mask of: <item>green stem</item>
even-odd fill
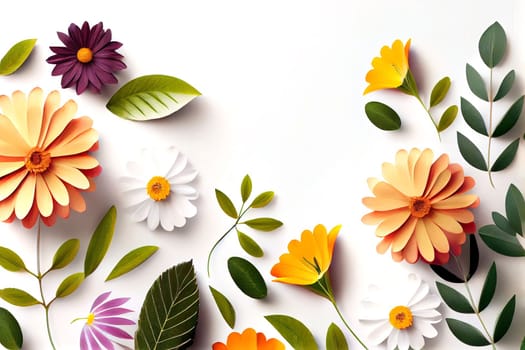
[[[423,108],[426,112],[432,123],[433,124],[438,136],[439,141],[441,141],[440,133],[438,127],[438,125],[432,116],[430,112],[430,108],[427,108],[426,106],[420,97],[417,93],[413,95],[419,102]]]
[[[492,187],[495,188],[495,186],[492,178],[491,165],[491,147],[493,127],[493,71],[491,67],[490,71],[489,84],[489,124],[488,139],[487,162],[487,168],[489,180]]]

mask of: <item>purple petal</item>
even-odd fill
[[[89,346],[90,349],[95,350],[101,350],[100,345],[96,338],[95,337],[92,331],[92,327],[88,327],[90,326],[86,327],[86,336]]]
[[[133,312],[133,310],[128,309],[124,308],[120,308],[116,307],[118,308],[113,308],[109,309],[99,312],[97,312],[96,317],[101,317],[114,316],[121,315],[127,313]]]
[[[79,95],[84,92],[87,88],[89,84],[89,82],[87,74],[87,68],[84,64],[82,67],[82,71],[79,78],[77,83],[76,90],[77,94]]]
[[[102,304],[92,311],[94,313],[97,315],[99,312],[112,308],[122,305],[130,299],[129,297],[120,297],[122,298],[118,298],[112,299]]]
[[[114,350],[114,347],[110,339],[107,337],[96,328],[95,326],[91,328],[91,330],[96,338],[106,349],[110,350]]]
[[[99,68],[105,71],[106,72],[111,73],[116,70],[119,70],[125,68],[125,65],[123,68],[123,63],[119,61],[108,59],[103,59],[105,58],[99,59],[98,58],[92,62]]]
[[[99,22],[98,24],[94,26],[91,30],[90,35],[88,42],[88,47],[92,49],[95,45],[100,39],[99,39],[103,34],[103,27],[102,22]]]
[[[88,45],[90,34],[90,27],[88,22],[86,21],[85,21],[82,26],[80,33],[81,40],[80,43],[81,47],[88,47]]]
[[[82,47],[81,46],[81,42],[82,38],[81,37],[81,33],[80,29],[77,25],[72,23],[69,27],[68,30],[69,36],[70,36],[73,43],[72,48],[76,50],[77,50]]]
[[[98,77],[96,73],[96,67],[92,66],[90,66],[85,72],[88,78],[90,84],[95,90],[96,91],[100,91],[102,87],[103,84]]]
[[[73,62],[77,61],[75,56],[72,55],[68,57],[69,56],[59,55],[52,55],[54,56],[50,56],[46,61],[51,64],[57,64],[69,61],[73,61]]]
[[[134,338],[131,335],[119,328],[108,325],[103,324],[99,324],[96,322],[94,322],[93,326],[106,333],[118,338],[125,339],[130,339]]]
[[[50,47],[51,51],[52,51],[58,55],[63,55],[72,56],[76,57],[76,51],[73,50],[67,47],[61,47],[63,46],[58,47],[56,46],[52,46]]]
[[[136,323],[135,322],[129,319],[121,317],[98,317],[96,318],[96,322],[97,324],[118,325],[133,325]]]
[[[116,50],[122,47],[122,43],[121,43],[117,41],[112,41],[106,45],[101,51],[106,50]]]
[[[93,47],[92,49],[95,53],[104,48],[111,40],[111,31],[108,29],[102,36],[99,40]]]
[[[104,293],[103,293],[98,296],[93,303],[91,308],[90,311],[93,312],[93,309],[100,305],[103,302],[108,298],[111,293],[111,291],[109,291]]]
[[[57,34],[59,38],[64,44],[67,47],[73,50],[75,45],[72,39],[66,34],[62,32],[57,32]]]
[[[72,69],[75,64],[74,60],[73,62],[69,61],[70,62],[61,63],[57,64],[53,70],[52,73],[53,76],[60,75],[61,75]]]
[[[86,324],[82,329],[80,337],[80,350],[89,350],[87,335],[88,330],[89,326]]]

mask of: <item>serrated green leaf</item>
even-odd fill
[[[19,255],[12,250],[8,248],[4,247],[0,247],[0,266],[9,271],[16,272],[25,270],[25,265],[23,261]]]
[[[19,42],[12,46],[9,50],[0,61],[0,75],[8,75],[13,73],[19,69],[27,59],[31,53],[36,43],[37,39],[27,39]]]
[[[460,152],[463,157],[469,164],[475,168],[483,171],[487,171],[487,165],[485,160],[482,154],[479,150],[476,145],[463,135],[459,132],[457,132],[457,141]]]
[[[521,114],[525,96],[521,96],[512,104],[496,127],[492,135],[493,137],[497,137],[501,136],[505,134],[513,128],[518,120]]]
[[[57,250],[53,258],[52,267],[51,265],[50,270],[54,270],[63,268],[70,264],[74,259],[79,251],[80,245],[80,241],[77,239],[69,239],[62,244]]]
[[[135,349],[186,349],[192,344],[198,320],[199,304],[199,293],[194,268],[191,260],[172,267],[165,271],[156,279],[147,293],[140,312],[135,337]]]
[[[494,297],[497,283],[497,274],[496,265],[494,261],[490,268],[481,291],[480,297],[478,305],[478,311],[480,312],[484,310],[490,303]]]
[[[478,267],[479,263],[479,251],[477,243],[476,236],[474,235],[468,235],[467,238],[468,243],[469,247],[469,268],[466,278],[468,282],[475,273]]]
[[[243,203],[247,201],[247,200],[251,194],[252,188],[252,182],[250,177],[248,176],[250,175],[245,175],[245,176],[242,181],[241,186],[241,196]]]
[[[496,66],[500,62],[503,57],[505,53],[506,47],[506,36],[504,31],[501,25],[497,21],[487,28],[480,38],[478,46],[480,55],[487,67],[492,68]]]
[[[238,217],[238,214],[236,209],[233,203],[228,196],[221,191],[217,189],[215,189],[216,198],[218,202],[219,205],[225,214],[235,219],[239,218]]]
[[[267,232],[272,231],[282,226],[284,224],[280,221],[272,218],[262,217],[264,218],[259,218],[247,220],[241,223],[245,224],[251,228],[254,229]]]
[[[267,286],[262,276],[255,266],[247,260],[240,257],[232,257],[228,259],[228,269],[232,278],[237,286],[243,293],[252,298],[259,299],[265,298],[267,295]]]
[[[238,230],[237,231],[238,239],[241,246],[245,252],[252,256],[257,257],[261,257],[265,254],[264,253],[262,249],[256,241],[255,241],[249,236]]]
[[[502,98],[505,97],[512,87],[515,79],[515,74],[514,70],[511,70],[504,78],[494,98],[493,97],[493,101],[497,101]]]
[[[255,208],[260,208],[264,207],[270,203],[273,200],[274,196],[274,192],[272,191],[267,191],[260,194],[254,199],[250,205],[250,207]]]
[[[525,200],[522,194],[514,184],[510,184],[506,194],[505,202],[505,206],[506,214],[509,223],[517,233],[522,234],[523,232],[523,223],[525,220]]]
[[[481,134],[488,137],[488,134],[484,120],[481,114],[474,105],[470,103],[467,99],[461,97],[460,103],[461,111],[465,121],[472,129]]]
[[[503,309],[498,317],[495,328],[493,336],[495,342],[500,341],[507,332],[512,322],[515,310],[516,302],[516,295],[514,295],[507,303]]]
[[[38,300],[28,293],[20,289],[16,288],[5,288],[0,290],[0,298],[13,305],[18,306],[30,306],[40,304]]]
[[[519,145],[519,138],[508,145],[498,157],[492,166],[491,171],[495,172],[500,171],[506,168],[511,164],[514,159],[518,149]]]
[[[390,131],[399,129],[401,126],[401,120],[397,112],[387,105],[383,103],[376,101],[372,101],[365,104],[365,112],[369,120],[373,124],[378,128],[382,130]]]
[[[113,237],[116,222],[117,212],[115,206],[111,206],[96,228],[90,240],[87,250],[84,263],[84,274],[86,278],[95,271],[103,259],[109,247]]]
[[[437,128],[438,132],[441,132],[445,130],[453,123],[457,116],[458,112],[458,108],[456,105],[452,105],[446,109],[439,120],[438,126]]]
[[[443,279],[449,282],[454,283],[464,283],[465,281],[441,265],[438,265],[430,264],[430,268],[439,276]]]
[[[335,323],[331,323],[328,329],[326,337],[326,350],[348,350],[348,344],[344,335],[342,331]]]
[[[133,79],[125,84],[111,97],[106,106],[108,110],[120,117],[126,119],[139,121],[143,121],[161,118],[173,114],[201,94],[192,86],[186,82],[175,77],[164,75],[147,75]]]
[[[14,316],[7,310],[0,307],[0,344],[6,348],[10,350],[21,349],[23,344],[23,336],[22,331],[18,322]]]
[[[479,98],[483,100],[488,102],[488,98],[487,89],[483,80],[480,74],[476,71],[474,67],[467,63],[466,66],[466,74],[467,82],[471,91]]]
[[[465,297],[460,293],[454,289],[440,282],[436,282],[437,289],[443,300],[451,309],[457,312],[462,313],[473,313],[475,312],[466,297]]]
[[[497,212],[492,212],[492,218],[496,226],[502,230],[503,231],[513,236],[516,232],[517,233],[506,218],[501,214]]]
[[[62,298],[67,296],[71,294],[81,285],[85,278],[83,272],[78,272],[80,273],[75,273],[65,278],[58,287],[56,293],[56,298]]]
[[[229,327],[233,329],[235,325],[236,317],[235,311],[230,301],[221,293],[217,290],[210,286],[209,287],[215,302],[223,318],[229,326]]]
[[[444,77],[434,86],[431,92],[430,103],[430,107],[433,107],[437,105],[441,102],[443,101],[447,94],[451,85],[451,82],[449,77]]]
[[[158,246],[143,246],[138,248],[134,249],[121,258],[115,266],[107,277],[105,281],[109,281],[125,274],[131,271],[140,265],[148,259],[158,250]]]
[[[503,231],[496,225],[487,225],[479,228],[479,234],[482,239],[488,247],[498,253],[506,256],[517,257],[525,256],[525,249],[521,245],[516,236]]]
[[[468,323],[458,320],[450,318],[446,318],[447,325],[451,331],[456,337],[460,341],[468,345],[475,346],[483,346],[491,344],[479,330]]]
[[[284,315],[279,315],[268,315],[264,317],[283,337],[294,349],[309,350],[318,350],[318,346],[310,330],[300,321],[290,316]]]

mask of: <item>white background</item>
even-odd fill
[[[439,142],[432,126],[416,100],[400,93],[376,92],[363,97],[365,75],[382,46],[412,38],[411,61],[423,98],[427,101],[432,85],[448,74],[453,81],[447,104],[458,103],[460,95],[473,99],[463,76],[467,61],[487,75],[476,47],[481,33],[496,20],[507,30],[508,55],[495,71],[496,82],[510,69],[517,69],[516,85],[502,107],[523,93],[524,45],[523,9],[519,1],[309,1],[194,0],[190,1],[91,1],[77,2],[11,1],[3,4],[0,25],[0,51],[5,52],[14,42],[35,36],[38,40],[36,49],[21,70],[14,75],[0,78],[1,95],[38,86],[48,91],[60,88],[60,77],[51,77],[52,66],[46,63],[50,45],[61,45],[55,32],[66,32],[71,21],[80,25],[85,20],[112,29],[113,39],[122,42],[127,69],[118,74],[119,84],[144,74],[167,74],[186,80],[203,94],[170,118],[142,123],[121,120],[103,107],[117,86],[109,86],[100,96],[87,93],[77,97],[72,89],[62,91],[63,99],[73,98],[79,103],[79,115],[91,116],[100,135],[100,149],[96,155],[105,170],[97,180],[97,191],[86,195],[88,210],[43,231],[43,267],[47,266],[60,243],[73,236],[82,240],[80,255],[72,266],[49,275],[44,286],[47,295],[53,295],[57,284],[69,273],[80,271],[90,234],[111,204],[117,205],[118,219],[114,241],[102,265],[75,294],[56,302],[51,309],[52,332],[58,349],[77,349],[82,323],[69,324],[73,318],[86,316],[95,297],[110,289],[113,296],[129,296],[136,320],[145,294],[156,276],[174,264],[193,259],[198,275],[201,300],[199,324],[193,349],[209,349],[213,342],[225,340],[230,331],[216,309],[207,287],[210,283],[230,297],[237,311],[237,332],[252,327],[270,337],[282,338],[262,316],[275,313],[292,315],[308,325],[321,345],[330,322],[341,324],[329,302],[298,287],[272,283],[269,271],[289,241],[320,222],[329,228],[343,224],[336,246],[333,276],[337,301],[349,322],[364,339],[366,334],[357,319],[357,307],[370,283],[385,283],[393,287],[414,271],[434,287],[436,276],[423,264],[394,263],[389,256],[375,253],[374,227],[362,225],[360,219],[367,211],[360,199],[370,194],[365,179],[381,176],[381,163],[394,160],[396,150],[431,147],[437,155],[447,153],[478,181],[473,191],[481,197],[481,206],[475,210],[478,227],[489,223],[491,210],[503,211],[505,191],[511,182],[523,190],[523,143],[512,166],[495,176],[496,189],[490,187],[486,174],[469,167],[462,159],[456,147],[456,130],[477,139],[460,116]],[[185,227],[174,232],[149,231],[145,223],[133,223],[123,205],[119,180],[126,162],[137,157],[139,148],[173,145],[186,154],[200,174],[195,184],[201,195],[196,202],[199,212]],[[267,251],[263,259],[250,259],[261,269],[270,289],[268,298],[260,302],[246,297],[234,285],[226,269],[226,259],[233,255],[245,256],[233,234],[219,246],[213,258],[212,280],[205,273],[206,256],[214,242],[233,223],[217,206],[213,189],[219,188],[239,203],[239,184],[245,174],[250,173],[255,193],[273,189],[277,195],[274,204],[258,211],[261,216],[273,216],[285,222],[282,228],[272,233],[250,233]],[[500,309],[513,293],[518,295],[515,322],[497,349],[517,349],[525,324],[525,287],[522,275],[525,262],[496,255],[480,243],[481,259],[479,270],[472,283],[476,295],[493,259],[499,264],[497,296],[483,316],[491,330]],[[0,301],[0,305],[12,311],[24,327],[24,349],[47,349],[43,312],[40,307],[18,308]],[[29,267],[35,269],[35,228],[27,231],[18,222],[1,225],[0,244],[18,252]],[[388,133],[375,128],[364,115],[364,104],[369,100],[387,101],[399,111],[404,125],[400,131]],[[114,265],[127,251],[144,244],[160,245],[160,250],[142,267],[114,281],[102,282]],[[29,276],[0,271],[0,287],[22,287],[37,296],[37,282]],[[443,322],[438,325],[439,337],[427,342],[427,349],[463,348]],[[524,132],[522,121],[507,140],[495,142],[496,151]],[[439,309],[448,317],[459,316],[443,306]],[[351,348],[359,348],[346,332]]]

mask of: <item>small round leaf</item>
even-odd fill
[[[385,104],[377,101],[370,101],[365,106],[365,112],[368,118],[377,128],[388,131],[396,130],[401,127],[401,120],[398,114],[392,108]]]

